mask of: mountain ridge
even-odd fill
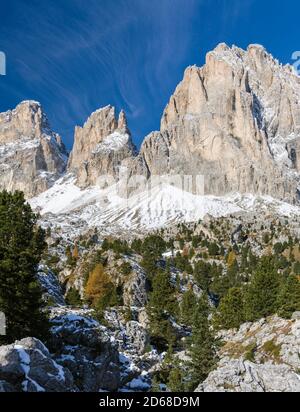
[[[53,176],[44,183],[30,189],[32,181],[13,185],[12,165],[6,166],[8,178],[3,180],[2,187],[11,190],[22,188],[29,199],[48,189],[63,173],[71,173],[76,177],[78,186],[83,189],[97,185],[102,176],[107,175],[118,181],[121,175],[125,185],[132,176],[141,176],[146,185],[149,178],[156,175],[175,175],[204,176],[204,195],[224,196],[229,193],[253,194],[260,196],[269,196],[294,204],[299,203],[300,167],[300,78],[295,75],[291,66],[283,66],[260,45],[250,45],[246,50],[221,43],[212,51],[207,53],[205,66],[190,66],[185,70],[183,79],[177,86],[162,115],[160,131],[153,132],[146,136],[138,152],[135,147],[127,122],[125,112],[121,111],[118,118],[114,107],[109,105],[93,112],[81,127],[75,126],[74,145],[69,157],[67,167],[65,158],[62,165],[56,164],[51,168],[37,164],[31,175],[45,173],[50,169]],[[56,136],[58,148],[66,155],[61,139],[52,131],[39,102],[25,101],[16,107],[28,106],[32,108],[32,121],[36,109],[39,113],[38,125],[45,121],[47,134],[51,137]],[[0,116],[6,120],[4,127],[0,128],[0,139],[7,135],[7,128],[11,130],[10,137],[17,141],[23,126],[5,113]],[[31,161],[20,161],[22,170]],[[31,117],[23,114],[25,123]],[[43,131],[41,127],[36,127],[42,137]],[[53,156],[50,150],[50,161]],[[15,160],[14,153],[10,157]]]

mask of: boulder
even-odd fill
[[[73,377],[69,370],[56,363],[43,343],[34,338],[26,338],[9,345],[0,347],[0,391],[5,392],[18,392],[22,391],[27,392],[57,392],[76,391],[73,380]]]
[[[119,356],[118,350],[111,341],[110,337],[105,327],[101,326],[97,321],[90,317],[89,311],[73,311],[61,308],[52,311],[52,317],[51,321],[53,325],[51,331],[53,336],[51,340],[50,348],[56,355],[56,361],[61,365],[68,368],[72,373],[77,386],[80,391],[91,392],[102,390],[114,391],[118,389],[120,379]]]

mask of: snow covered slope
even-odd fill
[[[199,196],[186,192],[167,184],[155,187],[150,191],[135,195],[127,199],[118,195],[116,185],[102,190],[96,187],[92,187],[82,190],[76,186],[75,180],[71,175],[65,178],[61,179],[50,189],[30,201],[31,206],[41,214],[41,221],[45,226],[60,227],[63,236],[73,237],[96,227],[106,234],[137,233],[158,229],[171,224],[176,224],[180,222],[196,222],[208,215],[219,217],[239,212],[262,211],[269,211],[276,215],[300,215],[300,208],[281,202],[270,197],[260,197],[249,195],[232,194],[224,197],[206,196]]]

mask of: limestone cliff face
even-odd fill
[[[206,64],[201,68],[194,66],[186,69],[182,82],[178,85],[163,114],[160,131],[151,133],[145,139],[137,156],[132,142],[124,111],[117,117],[114,107],[108,106],[93,113],[82,127],[76,127],[74,143],[67,170],[77,176],[77,184],[82,188],[98,184],[101,175],[110,175],[114,178],[141,175],[147,179],[151,176],[171,174],[203,175],[205,180],[205,194],[223,195],[230,192],[250,193],[260,195],[268,195],[293,203],[299,202],[300,172],[300,79],[289,66],[282,66],[260,45],[250,45],[247,50],[220,44],[216,49],[206,55]],[[64,148],[59,136],[51,131],[47,120],[39,104],[35,102],[23,102],[14,110],[0,115],[0,188],[23,190],[29,198],[48,188],[64,171],[66,162]]]
[[[234,46],[230,48],[224,44],[220,44],[215,50],[207,54],[206,63],[201,69],[195,66],[187,68],[182,82],[178,85],[165,110],[161,122],[161,130],[147,136],[141,148],[140,158],[149,174],[165,174],[173,173],[197,175],[205,175],[205,194],[221,195],[234,191],[244,193],[265,194],[293,202],[298,201],[298,190],[300,166],[300,78],[295,75],[290,66],[282,66],[268,54],[262,46],[252,45],[245,51]]]
[[[130,132],[128,128],[125,113],[122,111],[117,119],[114,107],[108,106],[98,110],[91,115],[86,122],[83,127],[76,127],[75,131],[74,146],[70,156],[68,170],[77,175],[77,184],[81,187],[85,187],[96,184],[99,177],[103,175],[110,175],[115,178],[118,177],[121,165],[127,159],[131,159],[135,154],[135,148],[132,142]]]
[[[17,106],[14,110],[3,113],[0,113],[0,190],[6,189],[10,191],[19,190],[23,191],[28,198],[36,195],[48,189],[54,182],[65,170],[67,159],[67,153],[59,135],[53,132],[50,128],[48,120],[39,102],[30,101],[24,101]]]

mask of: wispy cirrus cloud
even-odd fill
[[[72,142],[73,127],[84,122],[86,118],[93,110],[107,104],[113,104],[126,110],[137,139],[140,141],[144,133],[158,127],[162,110],[174,88],[182,75],[183,68],[188,64],[200,61],[200,47],[205,44],[205,31],[201,26],[216,24],[217,32],[221,33],[226,22],[232,19],[232,13],[227,15],[226,8],[219,17],[210,16],[211,21],[207,19],[207,9],[217,3],[210,0],[93,0],[62,0],[58,2],[53,0],[11,0],[7,14],[10,16],[0,35],[0,48],[4,48],[7,52],[10,63],[10,75],[5,86],[0,84],[0,90],[12,102],[25,98],[34,98],[41,101],[46,108],[54,125],[68,141],[69,147]],[[199,55],[195,53],[192,62],[190,57],[193,50],[199,51]],[[234,15],[238,16],[241,11],[237,8]],[[224,0],[215,0],[221,4],[226,4]],[[232,0],[237,5],[244,2]]]

